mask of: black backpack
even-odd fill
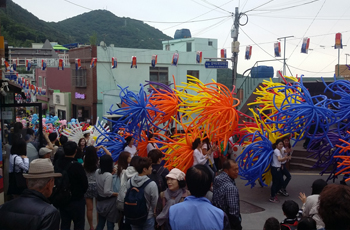
[[[152,169],[152,172],[148,177],[157,184],[158,192],[158,194],[163,191],[165,191],[167,187],[165,182],[162,176],[163,171],[164,173],[165,168],[161,166],[158,170],[154,169]]]
[[[281,230],[286,230],[284,229],[293,230],[297,230],[298,223],[297,219],[295,222],[291,224],[285,223],[281,223]]]
[[[149,179],[143,183],[142,187],[138,187],[132,186],[131,179],[130,180],[130,187],[127,191],[124,201],[124,213],[127,223],[128,223],[132,225],[141,225],[145,223],[147,219],[148,215],[147,201],[146,200],[144,194],[144,190],[147,185],[153,180]]]
[[[72,165],[73,161],[72,161],[65,167],[63,171],[61,171],[62,177],[55,178],[55,186],[54,186],[52,194],[49,199],[53,205],[57,208],[65,207],[66,206],[70,203],[72,196],[70,188],[70,183],[69,176],[67,172],[70,166]]]

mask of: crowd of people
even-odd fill
[[[164,167],[164,156],[157,146],[150,143],[147,147],[148,157],[138,157],[132,136],[126,138],[127,142],[116,163],[113,160],[111,153],[103,146],[94,147],[87,134],[77,143],[70,141],[64,135],[58,139],[57,133],[43,134],[47,144],[37,150],[36,144],[33,140],[33,134],[29,133],[25,137],[19,136],[14,138],[9,159],[10,184],[8,194],[12,195],[13,199],[0,206],[0,229],[56,229],[69,230],[73,221],[74,229],[85,229],[85,218],[91,230],[114,229],[117,223],[119,229],[147,230],[186,229],[242,229],[239,192],[235,180],[239,175],[239,167],[234,159],[226,159],[220,165],[216,164],[214,155],[220,150],[216,144],[210,143],[208,138],[198,138],[192,143],[193,155],[193,166],[186,173],[177,168],[168,169]],[[312,195],[306,197],[305,193],[300,193],[299,197],[303,204],[301,210],[294,200],[286,200],[282,205],[282,210],[286,218],[281,222],[271,216],[261,228],[266,230],[289,229],[309,230],[322,229],[350,229],[350,188],[343,185],[328,184],[323,180],[318,179],[312,185]],[[275,143],[271,170],[273,178],[270,202],[277,202],[276,193],[287,196],[287,186],[291,178],[286,165],[291,158],[292,151],[288,138],[279,140]],[[94,205],[97,212],[97,223],[94,222],[93,213]],[[105,153],[99,158],[97,153],[100,149]],[[150,133],[148,139],[155,138]]]

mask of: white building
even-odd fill
[[[163,50],[132,49],[130,48],[119,48],[112,45],[108,46],[103,45],[97,47],[97,100],[97,116],[101,117],[107,113],[112,105],[115,110],[117,108],[116,104],[120,103],[119,93],[120,89],[117,85],[124,87],[129,87],[128,89],[136,93],[140,90],[140,84],[145,84],[145,81],[156,81],[164,83],[174,83],[172,76],[174,75],[176,84],[180,84],[187,81],[186,75],[191,75],[199,78],[204,83],[212,82],[212,79],[216,81],[217,77],[217,73],[216,69],[205,69],[205,58],[212,58],[217,57],[217,40],[204,38],[187,38],[185,39],[178,39],[167,41],[163,41]],[[178,53],[179,57],[177,67],[171,64],[174,53]],[[202,61],[199,65],[196,61],[196,51],[202,51]],[[131,68],[131,57],[136,55],[137,61],[137,68]],[[111,68],[111,64],[112,57],[117,58],[118,66],[114,69]],[[153,68],[151,65],[152,55],[157,55],[157,65]]]

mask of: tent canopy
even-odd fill
[[[69,49],[61,45],[56,45],[52,48],[55,50],[65,50],[63,51],[68,50],[69,50]]]

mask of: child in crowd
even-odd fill
[[[283,203],[282,208],[284,214],[287,218],[282,221],[280,225],[281,225],[281,230],[284,230],[297,229],[298,223],[298,221],[297,216],[299,211],[299,207],[297,203],[291,200],[288,200]]]

